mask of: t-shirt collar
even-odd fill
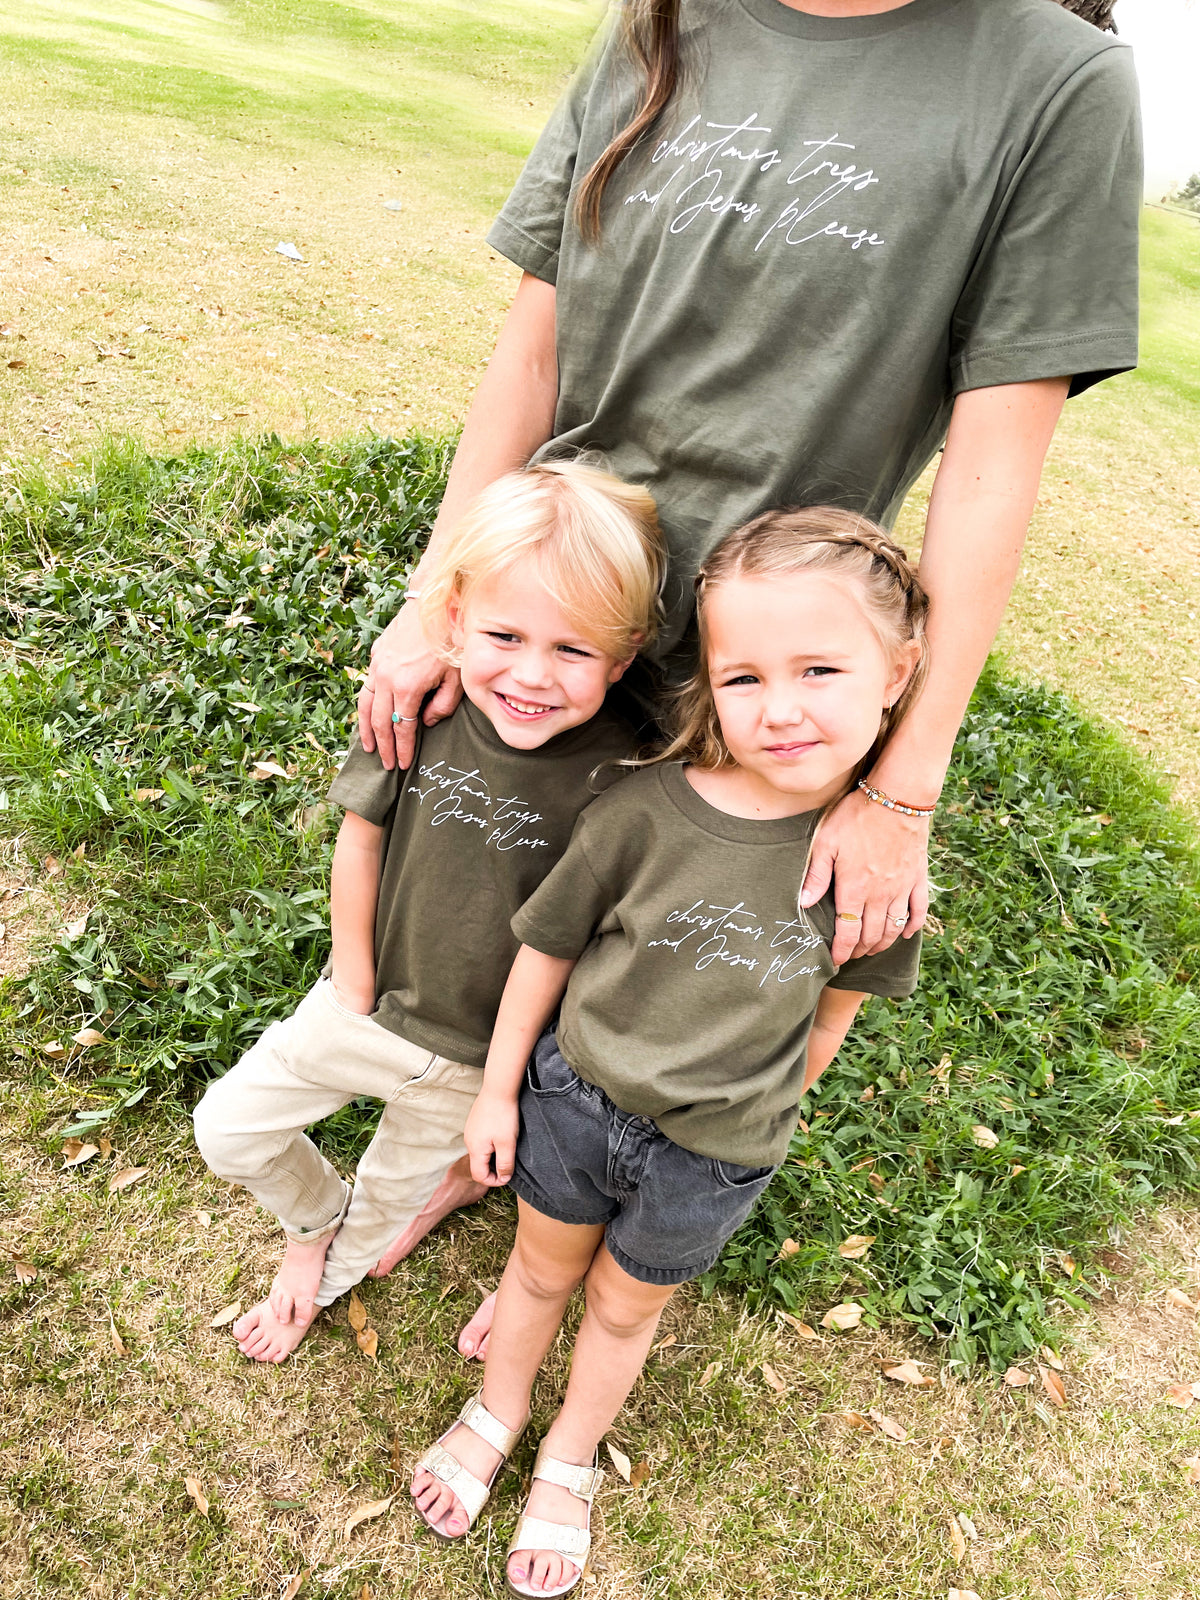
[[[687,780],[682,763],[674,762],[658,767],[660,778],[669,800],[692,822],[710,835],[738,843],[765,844],[808,841],[821,815],[820,810],[804,812],[790,817],[758,820],[732,816],[714,807],[699,795]]]
[[[815,41],[844,41],[881,36],[932,18],[958,4],[962,0],[912,0],[892,11],[849,17],[821,16],[799,11],[779,0],[740,0],[744,10],[760,22],[778,32]]]
[[[475,737],[489,752],[521,759],[554,759],[592,741],[600,725],[613,719],[606,706],[587,722],[566,730],[537,747],[529,750],[519,749],[508,744],[500,736],[491,720],[465,696],[460,704]]]

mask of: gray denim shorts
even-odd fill
[[[667,1138],[650,1118],[621,1112],[602,1090],[581,1080],[562,1056],[552,1031],[540,1039],[527,1069],[520,1099],[521,1124],[511,1188],[541,1214],[568,1224],[605,1225],[605,1244],[618,1265],[636,1280],[657,1285],[678,1284],[708,1271],[777,1168],[749,1168],[690,1152]]]

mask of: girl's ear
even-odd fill
[[[920,659],[921,647],[919,641],[911,640],[899,648],[893,672],[885,689],[885,703],[888,708],[895,705],[907,686]]]
[[[623,659],[614,661],[609,670],[607,682],[610,686],[620,679],[635,659],[644,639],[644,634],[639,632],[632,635],[630,641],[633,647],[631,653]]]

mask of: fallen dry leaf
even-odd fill
[[[1168,1304],[1174,1308],[1193,1311],[1197,1309],[1196,1305],[1185,1292],[1177,1288],[1172,1288],[1167,1291],[1166,1297]]]
[[[1042,1360],[1045,1364],[1058,1372],[1065,1371],[1064,1363],[1054,1350],[1049,1345],[1043,1345],[1040,1349],[1039,1353]]]
[[[948,1526],[952,1553],[955,1565],[960,1565],[966,1557],[966,1540],[956,1517],[952,1515],[948,1521]]]
[[[646,1461],[642,1460],[633,1467],[630,1480],[632,1486],[638,1489],[650,1476],[650,1468]]]
[[[378,1332],[372,1328],[368,1327],[361,1330],[356,1331],[356,1341],[359,1349],[367,1358],[373,1361],[377,1360],[377,1355],[379,1340]]]
[[[348,1318],[351,1328],[357,1332],[361,1332],[366,1329],[368,1320],[365,1306],[357,1290],[353,1288],[350,1293]]]
[[[660,1352],[673,1346],[678,1342],[676,1334],[670,1333],[652,1347],[651,1354]]]
[[[840,1332],[852,1330],[859,1325],[863,1312],[862,1306],[854,1302],[840,1304],[830,1309],[821,1320],[821,1327],[828,1329],[835,1329]]]
[[[838,1253],[841,1258],[849,1260],[856,1260],[864,1258],[869,1252],[871,1244],[874,1242],[875,1236],[853,1235],[845,1239],[838,1247]]]
[[[714,1361],[709,1363],[699,1381],[698,1388],[705,1388],[718,1376],[722,1369],[723,1363],[719,1361]]]
[[[209,1510],[209,1503],[202,1489],[199,1480],[188,1475],[185,1479],[185,1491],[194,1503],[201,1515],[207,1517]]]
[[[129,1353],[116,1326],[114,1319],[110,1311],[109,1320],[109,1331],[111,1344],[115,1354],[121,1357],[127,1357]]]
[[[48,1040],[39,1046],[41,1052],[51,1060],[59,1060],[66,1056],[68,1050],[57,1040]]]
[[[81,937],[86,930],[90,912],[80,918],[66,924],[64,930],[68,940],[73,941]]]
[[[439,1295],[436,1303],[440,1305],[450,1294],[454,1292],[456,1285],[452,1282],[445,1285]]]
[[[81,861],[85,858],[87,846],[85,841],[75,848],[71,853],[74,859]]]
[[[283,1589],[278,1600],[295,1600],[310,1575],[311,1569],[305,1569],[300,1572],[287,1578]]]
[[[157,788],[139,788],[134,791],[134,797],[136,801],[142,802],[153,801],[163,797],[165,791]]]
[[[969,1589],[960,1589],[952,1587],[948,1592],[948,1600],[980,1600],[980,1597],[976,1591]]]
[[[54,855],[48,855],[44,860],[43,864],[48,876],[53,877],[61,875],[63,871],[60,861]]]
[[[211,1213],[203,1210],[197,1210],[196,1216],[198,1224],[206,1229],[212,1227],[213,1219]]]
[[[1043,1390],[1054,1406],[1061,1408],[1066,1406],[1065,1386],[1062,1379],[1058,1372],[1049,1367],[1039,1366],[1039,1373]]]
[[[98,1030],[91,1028],[83,1028],[73,1036],[73,1040],[84,1049],[106,1042],[106,1037]]]
[[[210,1322],[210,1328],[217,1329],[225,1326],[236,1320],[242,1313],[242,1304],[240,1300],[231,1303],[214,1315]]]
[[[977,1124],[972,1126],[971,1131],[973,1140],[978,1147],[985,1149],[993,1149],[997,1147],[1000,1141],[999,1135],[985,1125]]]
[[[821,1335],[809,1325],[788,1312],[779,1312],[781,1319],[789,1325],[798,1334],[800,1338],[810,1342],[821,1342]]]
[[[37,1268],[20,1258],[13,1258],[13,1265],[17,1283],[22,1286],[37,1280]]]
[[[872,1425],[869,1419],[861,1413],[855,1410],[844,1410],[838,1414],[852,1428],[861,1430],[872,1431]]]
[[[1016,1388],[1028,1385],[1032,1380],[1031,1375],[1015,1365],[1010,1367],[1005,1371],[1003,1382],[1010,1387]]]
[[[884,1365],[883,1376],[890,1381],[923,1388],[936,1387],[936,1381],[933,1377],[921,1372],[919,1366],[909,1359],[892,1366]]]
[[[151,1169],[147,1166],[122,1169],[112,1177],[108,1186],[110,1192],[117,1192],[128,1188],[137,1183],[149,1173]]]
[[[102,1135],[99,1140],[99,1152],[102,1159],[108,1159],[113,1153],[113,1147],[111,1141],[107,1135]]]
[[[348,1518],[343,1529],[343,1538],[348,1540],[359,1525],[367,1521],[375,1519],[385,1514],[390,1508],[396,1496],[391,1495],[383,1499],[360,1506]]]
[[[979,1536],[975,1524],[969,1515],[964,1512],[957,1512],[957,1521],[967,1539],[971,1541],[977,1541]]]
[[[252,766],[251,773],[252,778],[261,781],[272,777],[287,778],[288,774],[285,768],[272,761],[255,761]]]
[[[784,1240],[780,1247],[778,1255],[778,1259],[786,1259],[799,1253],[801,1247],[792,1237]]]
[[[760,1369],[766,1383],[777,1393],[785,1393],[786,1385],[772,1366],[766,1362],[761,1362]]]
[[[76,1141],[70,1140],[64,1144],[64,1153],[68,1152],[68,1147],[78,1144],[77,1148],[67,1155],[63,1164],[65,1168],[76,1167],[86,1162],[99,1153],[98,1145],[90,1143],[80,1144]]]
[[[1182,1409],[1187,1409],[1193,1404],[1196,1398],[1192,1386],[1180,1383],[1170,1386],[1163,1397],[1166,1404]]]
[[[632,1469],[630,1459],[611,1442],[606,1440],[606,1449],[614,1467],[620,1477],[627,1483],[632,1483]]]
[[[867,1415],[885,1436],[897,1442],[904,1442],[908,1437],[905,1429],[891,1418],[875,1408],[869,1408]]]

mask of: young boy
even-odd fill
[[[627,725],[605,708],[605,695],[654,631],[663,564],[661,537],[650,494],[579,463],[550,463],[502,477],[482,493],[447,540],[423,563],[422,624],[435,646],[461,673],[464,698],[452,716],[425,730],[408,770],[390,770],[356,743],[329,794],[347,809],[335,848],[331,889],[332,962],[292,1016],[271,1026],[229,1074],[212,1084],[194,1113],[197,1145],[216,1175],[241,1182],[280,1219],[287,1245],[269,1295],[232,1326],[241,1352],[259,1361],[282,1362],[296,1348],[317,1313],[362,1278],[464,1154],[463,1127],[478,1090],[499,1000],[517,947],[509,920],[561,857],[581,809],[613,779],[635,741]],[[385,1102],[377,1131],[359,1163],[352,1192],[304,1133],[306,1127],[363,1094]]]

